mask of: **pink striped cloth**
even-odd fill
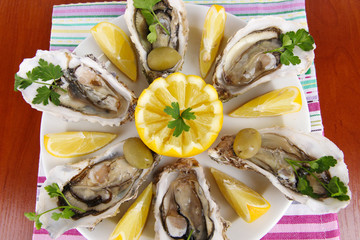
[[[89,35],[89,29],[93,26],[102,21],[110,20],[123,14],[126,7],[126,2],[105,2],[103,3],[71,4],[54,6],[53,10],[52,27],[50,45],[50,50],[65,49],[73,50],[82,41]],[[275,239],[279,240],[302,239],[340,239],[340,234],[337,217],[337,214],[332,214],[316,215],[300,204],[294,202],[276,225],[261,240]],[[203,0],[199,1],[193,0],[189,0],[185,3],[199,4],[209,6],[213,4],[223,5],[228,13],[234,14],[246,22],[251,18],[268,15],[274,15],[298,22],[307,27],[305,7],[305,0],[243,0],[231,1]],[[323,130],[319,105],[315,69],[313,64],[309,71],[299,77],[307,99],[310,112],[311,128],[313,132],[322,132]],[[84,240],[85,238],[75,229],[65,232],[58,240]],[[50,239],[46,230],[36,230],[34,227],[33,240],[40,240]],[[40,164],[37,197],[40,188],[45,179],[41,162]]]

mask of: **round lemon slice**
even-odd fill
[[[44,145],[46,150],[52,155],[56,157],[64,158],[68,158],[80,156],[85,155],[91,153],[100,149],[112,141],[117,135],[112,133],[96,132],[63,132],[59,133],[55,133],[49,134],[44,135]]]
[[[136,240],[140,238],[142,232],[146,222],[150,207],[152,198],[153,186],[151,182],[136,200],[130,207],[119,221],[109,238],[109,240]]]
[[[200,57],[199,59],[201,76],[204,78],[206,77],[215,59],[222,39],[224,34],[225,25],[226,19],[226,13],[224,7],[217,5],[212,5],[208,11],[205,20],[202,35],[200,47]]]
[[[302,100],[300,91],[297,87],[293,86],[289,86],[284,88],[272,91],[251,100],[238,108],[229,114],[229,116],[234,117],[255,117],[276,116],[296,112],[300,111],[302,104]]]
[[[136,82],[137,76],[137,63],[135,51],[133,49],[130,38],[126,34],[123,30],[114,24],[107,22],[100,22],[91,29],[90,31],[96,42],[101,49],[104,53],[115,66],[132,80]]]
[[[185,75],[181,73],[176,73],[169,75],[166,79],[162,78],[156,79],[148,88],[143,91],[138,100],[137,106],[135,110],[135,124],[140,137],[145,144],[151,149],[161,155],[176,157],[187,157],[196,155],[206,150],[215,140],[222,127],[223,119],[223,108],[222,103],[218,100],[218,96],[216,90],[211,85],[207,84],[201,77],[192,75]],[[179,118],[168,113],[175,113],[177,109]],[[182,130],[180,134],[177,134]]]
[[[270,207],[270,205],[268,201],[255,191],[243,183],[236,179],[218,170],[211,168],[211,172],[214,177],[219,188],[225,198],[240,217],[244,219],[245,221],[250,223],[257,219],[268,211]]]

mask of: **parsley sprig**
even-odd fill
[[[168,35],[170,35],[169,31],[161,24],[154,11],[153,8],[157,3],[161,1],[162,0],[134,0],[134,7],[138,9],[141,9],[141,12],[145,19],[149,27],[150,32],[147,36],[147,40],[151,43],[155,42],[157,38],[156,27],[156,25],[160,25]]]
[[[187,240],[190,240],[194,230],[192,228],[188,236]]]
[[[190,126],[185,123],[184,119],[191,120],[196,118],[195,113],[191,112],[192,108],[188,108],[185,110],[180,114],[180,110],[179,103],[177,102],[172,102],[170,108],[170,106],[166,106],[164,110],[164,112],[173,117],[176,120],[169,121],[168,126],[171,129],[175,129],[172,135],[176,137],[180,136],[183,131],[189,131],[190,127]]]
[[[321,197],[320,195],[314,192],[306,175],[311,175],[318,183],[326,190],[329,197],[336,198],[342,201],[346,201],[350,199],[350,198],[347,194],[348,189],[344,183],[336,176],[332,177],[328,183],[326,183],[317,177],[314,173],[322,173],[328,170],[332,167],[336,165],[337,161],[334,157],[330,156],[325,156],[318,159],[310,161],[302,161],[285,158],[286,161],[290,164],[294,171],[298,179],[297,190],[301,193],[309,196],[316,199]],[[303,174],[299,173],[300,169],[308,174]]]
[[[55,220],[56,221],[60,219],[61,218],[68,219],[72,217],[75,213],[71,210],[73,209],[81,212],[85,212],[86,211],[82,209],[77,207],[70,204],[64,195],[61,191],[57,183],[51,183],[53,184],[44,187],[48,194],[51,198],[58,197],[62,197],[68,205],[69,206],[61,206],[54,208],[51,209],[39,214],[37,214],[34,212],[30,212],[24,213],[25,217],[26,217],[31,221],[35,221],[35,225],[37,230],[40,230],[43,224],[41,223],[40,218],[43,215],[49,212],[59,209],[63,209],[64,210],[59,213],[57,212],[53,212],[51,218]]]
[[[34,83],[45,85],[37,89],[37,94],[31,103],[38,104],[42,103],[46,106],[49,102],[49,100],[58,106],[60,104],[59,97],[61,95],[54,91],[55,88],[61,89],[62,91],[66,92],[66,90],[60,87],[55,84],[55,80],[59,79],[63,74],[62,70],[60,66],[49,63],[43,59],[39,59],[39,65],[26,73],[27,78],[23,78],[15,74],[15,79],[14,90],[18,92],[18,89],[25,89]],[[49,84],[48,81],[53,81]]]
[[[278,52],[282,55],[280,55],[280,59],[281,63],[287,65],[291,64],[296,65],[300,63],[301,61],[299,57],[294,55],[293,51],[296,45],[300,48],[305,51],[309,51],[313,49],[314,49],[314,40],[312,36],[304,29],[300,29],[295,33],[294,31],[286,32],[285,34],[281,34],[280,37],[281,43],[282,41],[282,45],[280,48],[274,49],[267,52]]]

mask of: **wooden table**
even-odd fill
[[[24,217],[24,212],[34,210],[39,154],[39,136],[41,113],[30,108],[19,93],[13,92],[14,75],[18,70],[18,66],[24,58],[33,57],[37,49],[49,49],[52,7],[54,4],[82,2],[89,2],[89,0],[51,0],[9,1],[1,0],[0,5],[0,42],[1,48],[0,81],[4,84],[0,84],[1,94],[1,113],[0,148],[1,152],[0,169],[0,239],[9,240],[32,239],[33,224]],[[360,154],[360,120],[359,116],[360,86],[360,0],[306,0],[306,7],[310,32],[313,36],[317,45],[315,61],[323,122],[325,129],[325,135],[338,145],[345,152],[345,160],[348,166],[350,174],[350,186],[353,193],[353,198],[350,206],[338,213],[342,239],[347,240],[353,240],[360,239],[360,162],[358,158]]]

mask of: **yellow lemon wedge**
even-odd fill
[[[136,200],[130,207],[119,221],[110,236],[108,240],[136,240],[140,237],[146,222],[150,207],[152,198],[153,186],[151,182]]]
[[[116,67],[132,80],[135,81],[137,80],[137,64],[136,55],[133,49],[130,38],[126,34],[122,29],[114,24],[107,22],[100,22],[91,29],[90,31],[96,42],[103,52]]]
[[[236,179],[216,169],[211,168],[211,172],[215,179],[218,186],[221,192],[225,198],[240,217],[244,219],[246,222],[250,223],[257,219],[264,214],[269,210],[270,206],[269,202],[258,193],[243,183]]]
[[[152,82],[148,88],[143,91],[138,100],[138,103],[135,109],[135,124],[139,135],[143,142],[152,150],[161,155],[176,157],[187,157],[196,155],[206,150],[214,142],[222,127],[223,119],[223,108],[222,104],[218,99],[218,95],[214,87],[206,83],[201,77],[193,75],[185,75],[181,73],[174,73],[165,78],[159,78]]]
[[[202,77],[205,79],[214,61],[218,51],[221,41],[223,37],[224,33],[226,18],[226,13],[224,7],[217,5],[212,5],[208,11],[206,16],[203,30],[202,35],[200,49],[200,56],[199,60],[200,66],[200,72]]]
[[[251,100],[230,113],[229,116],[234,117],[255,117],[276,116],[296,112],[300,111],[302,104],[302,100],[300,90],[294,86],[284,87],[284,88],[272,91]]]
[[[112,133],[98,132],[62,132],[60,133],[53,133],[44,135],[44,145],[46,150],[52,155],[56,157],[63,158],[68,158],[80,156],[85,155],[91,153],[100,149],[112,141],[117,135]]]

